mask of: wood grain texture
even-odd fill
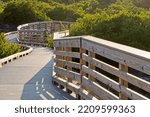
[[[55,65],[54,70],[55,72],[64,77],[71,78],[71,79],[76,81],[81,84],[81,75],[75,72],[69,70],[63,69],[65,68],[57,67]]]

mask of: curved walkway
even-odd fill
[[[51,99],[55,100],[59,99],[60,100],[71,99],[75,99],[69,95],[56,87],[52,85],[51,79],[52,81],[53,61],[53,52],[51,49],[42,47],[34,47],[33,52],[27,56],[24,57],[16,60],[10,63],[5,65],[1,68],[0,69],[0,99],[12,99],[21,100],[19,99],[26,100],[51,100]]]

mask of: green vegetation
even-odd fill
[[[46,16],[46,14],[45,10],[50,8],[49,7],[46,3],[38,3],[35,1],[34,0],[31,2],[27,0],[28,1],[21,1],[21,0],[17,2],[12,1],[7,3],[7,4],[1,15],[2,18],[4,23],[12,24],[17,25],[29,22],[40,21],[46,20],[50,20],[50,18]]]
[[[48,46],[49,48],[53,48],[53,35],[52,35],[48,37]]]
[[[2,58],[16,53],[21,51],[21,47],[15,44],[8,42],[5,38],[4,34],[0,33],[0,58]]]
[[[101,38],[105,39],[119,43],[131,46],[149,51],[150,51],[150,38],[149,40],[150,34],[150,10],[148,9],[141,8],[136,6],[131,2],[130,2],[127,0],[126,1],[124,0],[124,2],[122,2],[118,1],[117,3],[113,4],[112,3],[109,7],[102,9],[97,9],[97,12],[94,14],[87,14],[82,18],[78,19],[76,23],[72,26],[70,35],[92,35]]]
[[[150,34],[150,0],[0,0],[0,23],[17,25],[30,22],[48,20],[71,21],[76,23],[72,26],[70,35],[74,36],[75,35],[91,35],[119,43],[124,44],[142,49],[150,51],[150,38],[149,40]]]

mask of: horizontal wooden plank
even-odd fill
[[[127,53],[129,55],[137,56],[137,58],[141,58],[145,59],[150,60],[150,52],[142,50],[132,47],[120,44],[114,42],[108,41],[104,39],[97,38],[92,36],[82,36],[82,40],[85,40],[90,42],[95,43],[101,46],[115,50],[119,51],[123,53]]]
[[[94,82],[89,80],[85,77],[83,75],[82,80],[82,85],[88,88],[89,89],[101,98],[107,100],[111,100],[109,99],[114,100],[116,100],[120,98],[118,97],[104,88],[102,87],[98,84]]]
[[[117,68],[106,63],[95,58],[93,58],[83,53],[82,55],[82,59],[87,62],[105,71],[111,74],[113,74],[117,76],[119,76],[120,75],[119,70],[119,68]]]
[[[76,81],[81,84],[81,75],[75,72],[68,70],[65,69],[60,67],[55,66],[54,69],[55,72],[60,75],[64,77],[71,78],[71,79]]]
[[[62,40],[64,39],[61,40],[54,40],[53,46],[56,47],[80,47],[80,38],[76,38],[74,39]]]
[[[37,32],[42,34],[42,32],[45,32],[43,31],[48,30],[49,33],[50,30],[44,28],[46,27],[33,27],[35,28],[31,27],[23,27],[25,28],[21,28],[20,30],[17,30],[22,33],[33,33],[31,32],[36,33],[37,33]]]
[[[58,59],[55,58],[55,62],[58,64],[61,64],[62,66],[66,66],[75,68],[80,69],[81,66],[80,63],[76,63],[76,62],[69,61]]]
[[[89,62],[95,66],[98,67],[103,70],[118,77],[123,79],[124,80],[125,80],[134,85],[150,93],[150,82],[144,80],[140,78],[130,74],[122,71],[108,64],[98,60],[94,58],[92,58],[88,56],[85,54],[82,55],[82,56],[85,61]]]
[[[98,100],[98,99],[85,90],[81,88],[79,90],[79,94],[83,99],[88,100]]]
[[[74,85],[76,84],[70,83],[68,81],[67,86],[67,88],[76,93],[76,94],[80,94],[79,93],[80,86]]]
[[[59,84],[63,85],[65,88],[67,85],[67,81],[59,77],[55,76],[54,75],[52,80],[58,83]]]
[[[104,45],[99,42],[100,43],[96,43],[93,41],[94,42],[87,40],[89,39],[83,39],[82,42],[82,48],[90,51],[94,53],[98,54],[111,60],[115,61],[119,63],[124,64],[132,68],[140,71],[149,75],[150,75],[150,53],[143,51],[140,52],[145,52],[137,55],[130,51],[131,52],[124,50],[123,52],[121,47],[119,51],[118,48],[111,47],[111,45],[107,45],[106,47],[106,44]],[[145,53],[147,54],[146,58],[145,56],[141,56]],[[149,55],[149,59],[148,57]]]
[[[80,53],[74,52],[61,51],[54,51],[54,54],[62,56],[72,57],[76,58],[80,58]]]
[[[150,82],[144,80],[135,76],[128,73],[125,73],[123,72],[119,74],[122,76],[126,76],[124,77],[120,77],[125,80],[126,80],[132,84],[148,92],[149,94],[150,92]]]
[[[126,87],[122,86],[119,88],[121,88],[121,92],[124,96],[125,95],[131,99],[136,100],[148,100],[148,98],[130,89]]]
[[[97,79],[98,80],[105,84],[109,87],[112,88],[117,91],[120,92],[120,90],[119,83],[116,82],[110,78],[109,78],[106,76],[96,71],[91,69],[91,68],[86,67],[88,66],[83,65],[82,68],[83,72],[85,72],[90,75]]]

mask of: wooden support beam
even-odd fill
[[[119,78],[119,82],[120,86],[128,87],[128,81],[124,80],[121,78]],[[128,72],[128,66],[121,64],[119,64],[119,68],[121,71]],[[119,95],[119,99],[127,100],[129,98],[121,93],[123,92],[120,92]]]
[[[72,57],[66,56],[65,55],[64,60],[68,61],[72,61]],[[67,53],[67,51],[71,52],[72,48],[67,48],[69,47],[65,48],[64,47],[64,51],[66,51]],[[71,66],[67,66],[67,70],[72,71],[72,67]],[[67,81],[72,83],[72,79],[68,77],[67,80]]]
[[[95,53],[89,51],[89,53],[88,53],[90,57],[95,58]],[[89,69],[90,68],[93,70],[95,70],[95,67],[92,63],[91,65],[91,61],[88,65],[89,65]],[[90,74],[89,78],[90,80],[95,81],[95,80],[94,76],[91,76]]]

